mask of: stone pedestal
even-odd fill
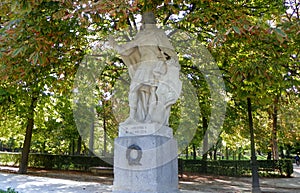
[[[114,157],[114,176],[113,193],[175,193],[179,192],[178,187],[178,171],[177,148],[177,141],[174,139],[169,137],[158,135],[148,135],[144,136],[126,136],[115,138]]]

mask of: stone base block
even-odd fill
[[[177,148],[177,142],[175,139],[162,136],[153,136],[128,136],[115,139],[114,156],[114,176],[113,193],[175,193],[179,192],[178,187],[178,171]]]

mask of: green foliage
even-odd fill
[[[251,176],[251,165],[250,160],[233,161],[223,160],[214,161],[194,160],[179,160],[179,168],[181,168],[181,172],[190,172],[195,173],[216,175],[235,176]],[[259,167],[258,170],[261,176],[272,177],[277,176],[281,176],[290,177],[293,172],[293,166],[291,160],[280,160],[276,161],[270,160],[259,160],[258,163]]]
[[[11,96],[5,106],[0,106],[1,110],[11,109],[16,110],[9,112],[9,116],[18,116],[25,120],[23,123],[15,124],[22,128],[26,127],[26,135],[23,146],[23,155],[21,167],[24,168],[21,172],[26,172],[27,158],[26,154],[29,152],[31,139],[35,124],[36,110],[37,105],[42,105],[43,100],[41,100],[44,96],[50,93],[57,96],[64,94],[69,94],[72,88],[71,83],[79,63],[84,55],[87,44],[85,36],[87,33],[87,28],[81,28],[80,21],[76,18],[70,18],[65,20],[57,17],[61,10],[67,9],[69,5],[54,1],[36,1],[32,2],[15,0],[10,2],[5,2],[4,19],[0,21],[1,25],[1,39],[0,43],[1,51],[0,87],[8,92]]]
[[[87,171],[91,167],[100,166],[107,167],[111,167],[112,159],[113,158],[107,157],[102,157],[102,160],[98,157],[90,156],[76,156],[64,155],[42,154],[37,154],[31,153],[29,156],[29,167],[36,168],[54,169],[69,170],[78,170]],[[0,164],[3,165],[14,166],[18,166],[20,157],[20,153],[6,153],[2,152],[1,154],[0,152]]]
[[[6,191],[2,190],[0,190],[0,193],[18,193],[18,192],[11,188],[8,188]]]
[[[18,165],[21,157],[19,153],[11,153],[1,152],[0,155],[0,161],[1,165],[16,166]]]
[[[43,89],[44,85],[47,84],[49,88],[56,82],[58,87],[60,85],[59,81],[54,76],[61,77],[62,73],[66,79],[68,77],[77,70],[74,65],[82,56],[82,50],[85,45],[79,34],[86,33],[80,27],[79,22],[75,19],[66,20],[56,19],[54,16],[61,8],[57,2],[42,2],[33,8],[35,9],[29,9],[28,12],[20,15],[16,14],[17,18],[11,19],[7,24],[6,22],[1,30],[2,36],[1,47],[7,51],[3,53],[3,59],[1,64],[6,67],[0,71],[5,74],[2,78],[2,80],[16,81],[21,79],[25,82],[35,82],[35,90]],[[66,64],[71,61],[74,64]],[[65,65],[59,65],[63,63]]]
[[[193,33],[198,40],[209,48],[222,72],[222,77],[226,82],[226,88],[228,99],[227,117],[223,126],[224,134],[220,135],[230,149],[248,148],[249,143],[245,99],[250,96],[253,102],[255,134],[258,149],[264,152],[269,151],[272,131],[272,110],[274,106],[274,99],[279,96],[279,107],[277,136],[280,146],[294,146],[300,138],[299,104],[299,87],[300,83],[299,58],[299,8],[293,7],[294,14],[285,13],[289,1],[285,5],[280,1],[210,1],[156,0],[120,1],[116,0],[91,2],[87,0],[77,1],[57,1],[41,0],[37,1],[3,0],[1,4],[0,23],[0,134],[1,143],[13,146],[12,149],[19,149],[24,137],[27,118],[33,117],[30,113],[31,98],[38,98],[34,114],[35,124],[32,140],[32,151],[52,153],[70,152],[70,148],[79,135],[74,122],[69,97],[76,71],[85,53],[89,52],[89,35],[101,43],[105,41],[107,34],[129,27],[133,35],[137,29],[134,17],[146,10],[154,11],[159,23]],[[113,100],[107,98],[107,94],[112,95],[118,83],[118,78],[126,69],[121,60],[117,57],[105,59],[106,67],[97,79],[97,85],[94,104],[102,103],[96,107],[96,119],[100,129],[105,128],[110,138],[116,137],[118,121],[123,118],[114,117]],[[200,116],[186,122],[187,128],[191,123],[198,122],[198,127],[193,142],[195,146],[200,146],[203,136],[202,117],[210,116],[212,100],[205,78],[199,69],[195,69],[190,59],[179,56],[183,74],[189,78],[198,95],[187,100],[197,100],[201,110]],[[188,113],[179,107],[185,103],[181,100],[173,106],[170,121],[172,127],[177,128],[181,119]],[[198,44],[183,45],[177,49],[203,49]],[[105,137],[97,131],[95,137],[101,139]],[[126,91],[121,89],[119,96],[127,96]],[[124,115],[128,109],[120,109]],[[97,147],[102,147],[98,140]]]
[[[98,157],[82,156],[55,155],[45,154],[30,154],[30,159],[29,166],[35,168],[57,169],[70,170],[78,170],[87,171],[90,167],[99,166],[106,167],[110,167],[112,166]],[[237,176],[247,176],[251,175],[251,167],[250,160],[233,161],[223,160],[215,161],[193,160],[187,160],[179,159],[179,167],[181,170],[181,172],[190,172],[201,173],[205,172],[208,174],[218,175]],[[259,160],[259,170],[262,176],[283,176],[290,177],[293,172],[292,160],[288,159],[285,159],[276,161],[268,160]],[[11,163],[18,163],[18,159],[20,158],[20,154],[4,153],[0,153],[0,163],[3,165],[12,165],[16,166],[16,164]],[[112,158],[103,158],[105,159],[111,163]],[[205,171],[204,165],[207,167]]]
[[[38,103],[36,110],[36,120],[34,132],[32,139],[32,152],[50,153],[57,154],[63,152],[69,152],[69,149],[73,141],[78,138],[79,134],[76,127],[73,117],[71,102],[66,96],[45,96],[40,99],[40,103]]]
[[[291,177],[291,176],[293,172],[293,167],[292,160],[286,159],[282,162],[280,162],[278,163],[279,167],[280,168],[281,168],[280,172],[285,174],[287,177]]]

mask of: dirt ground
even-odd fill
[[[218,176],[198,175],[193,174],[189,173],[185,173],[182,178],[179,179],[179,188],[185,192],[193,191],[196,192],[213,192],[228,193],[251,192],[252,179],[248,177],[237,178],[237,177]],[[77,181],[94,182],[107,185],[113,185],[113,175],[105,174],[107,175],[95,175],[90,172],[74,171],[49,170],[39,169],[34,169],[30,168],[28,171],[28,175],[34,176],[47,177],[59,179],[64,179]],[[298,176],[291,178],[260,178],[260,186],[263,193],[267,192],[270,193],[300,193],[300,179]],[[5,167],[0,168],[1,172],[17,173],[17,168]]]

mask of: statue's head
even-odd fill
[[[155,16],[153,12],[144,12],[142,15],[142,28],[147,28],[144,26],[151,25],[156,25],[156,20]]]

